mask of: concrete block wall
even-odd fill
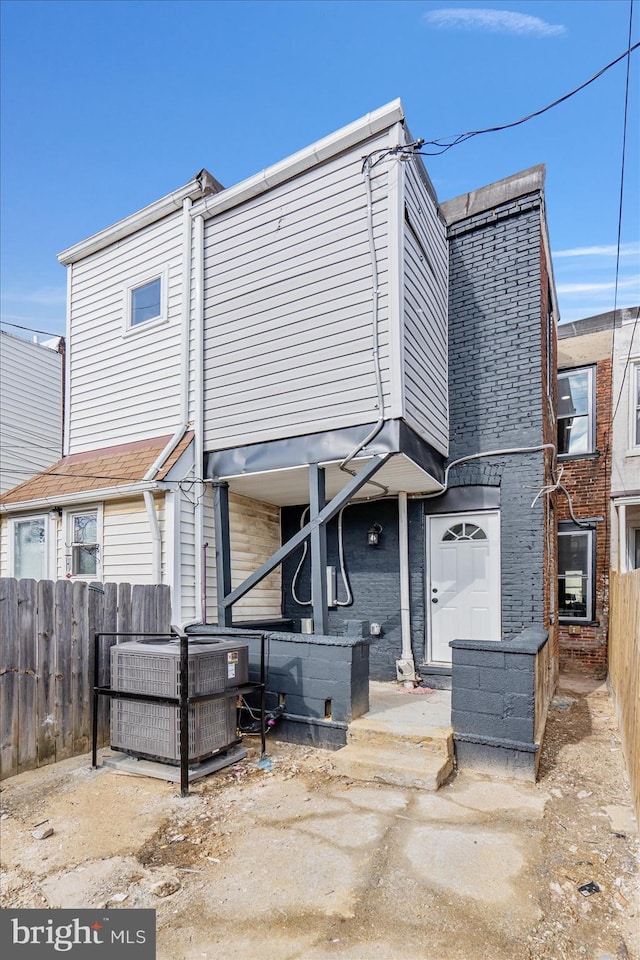
[[[535,779],[538,764],[540,743],[536,741],[536,715],[546,715],[546,704],[536,706],[536,692],[540,696],[547,695],[546,687],[536,691],[536,660],[548,640],[548,632],[530,627],[510,640],[497,643],[462,640],[452,642],[452,722],[458,767],[479,770],[527,779]]]

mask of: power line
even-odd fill
[[[62,335],[36,329],[31,327],[18,324],[4,320],[0,320],[0,324],[46,336],[54,338],[60,337]]]
[[[631,46],[629,37],[629,47],[622,54],[606,65],[582,84],[540,109],[515,121],[505,124],[479,130],[471,131],[448,137],[440,138],[425,142],[427,146],[431,145],[442,148],[437,151],[420,151],[421,155],[432,156],[440,156],[453,147],[473,137],[483,134],[502,131],[522,124],[545,113],[556,106],[564,102],[587,87],[624,58],[628,57],[627,70],[629,69],[630,54],[640,46],[640,41]]]

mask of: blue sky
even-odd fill
[[[137,0],[2,1],[2,319],[54,333],[64,333],[65,273],[55,254],[185,183],[203,166],[228,187],[400,95],[412,134],[427,140],[514,121],[573,89],[627,49],[630,0],[550,0],[546,2],[402,0],[370,2],[209,2]],[[547,209],[562,320],[567,321],[613,309],[626,65],[623,61],[582,92],[543,116],[511,130],[480,136],[425,161],[441,201],[540,163],[547,164]],[[640,304],[640,105],[640,49],[632,57],[618,306]],[[640,7],[635,4],[633,42],[640,40]]]

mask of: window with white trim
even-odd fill
[[[47,539],[48,519],[46,515],[14,520],[12,524],[13,554],[13,576],[18,579],[28,578],[38,580],[45,579],[47,574],[47,552],[48,546]]]
[[[595,530],[573,527],[558,531],[558,612],[561,619],[592,621],[594,616],[593,601],[594,557],[594,545]]]
[[[595,452],[595,400],[594,393],[595,379],[593,366],[561,371],[558,375],[558,455],[579,455]]]
[[[97,509],[69,513],[67,521],[68,538],[67,547],[67,573],[73,577],[97,579],[99,575],[100,559],[99,526],[100,513]]]
[[[640,359],[631,365],[631,388],[630,411],[630,445],[633,450],[640,450]]]
[[[130,332],[145,328],[166,321],[166,311],[165,307],[167,282],[166,273],[162,272],[156,275],[152,275],[129,286],[126,291],[126,330]]]

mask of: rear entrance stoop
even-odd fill
[[[369,712],[349,725],[346,746],[332,755],[332,762],[337,774],[352,779],[434,791],[438,789],[452,773],[454,767],[453,738],[452,730],[447,722],[450,716],[450,691],[436,691],[433,695],[417,698],[407,693],[396,684],[371,683],[371,708]]]

